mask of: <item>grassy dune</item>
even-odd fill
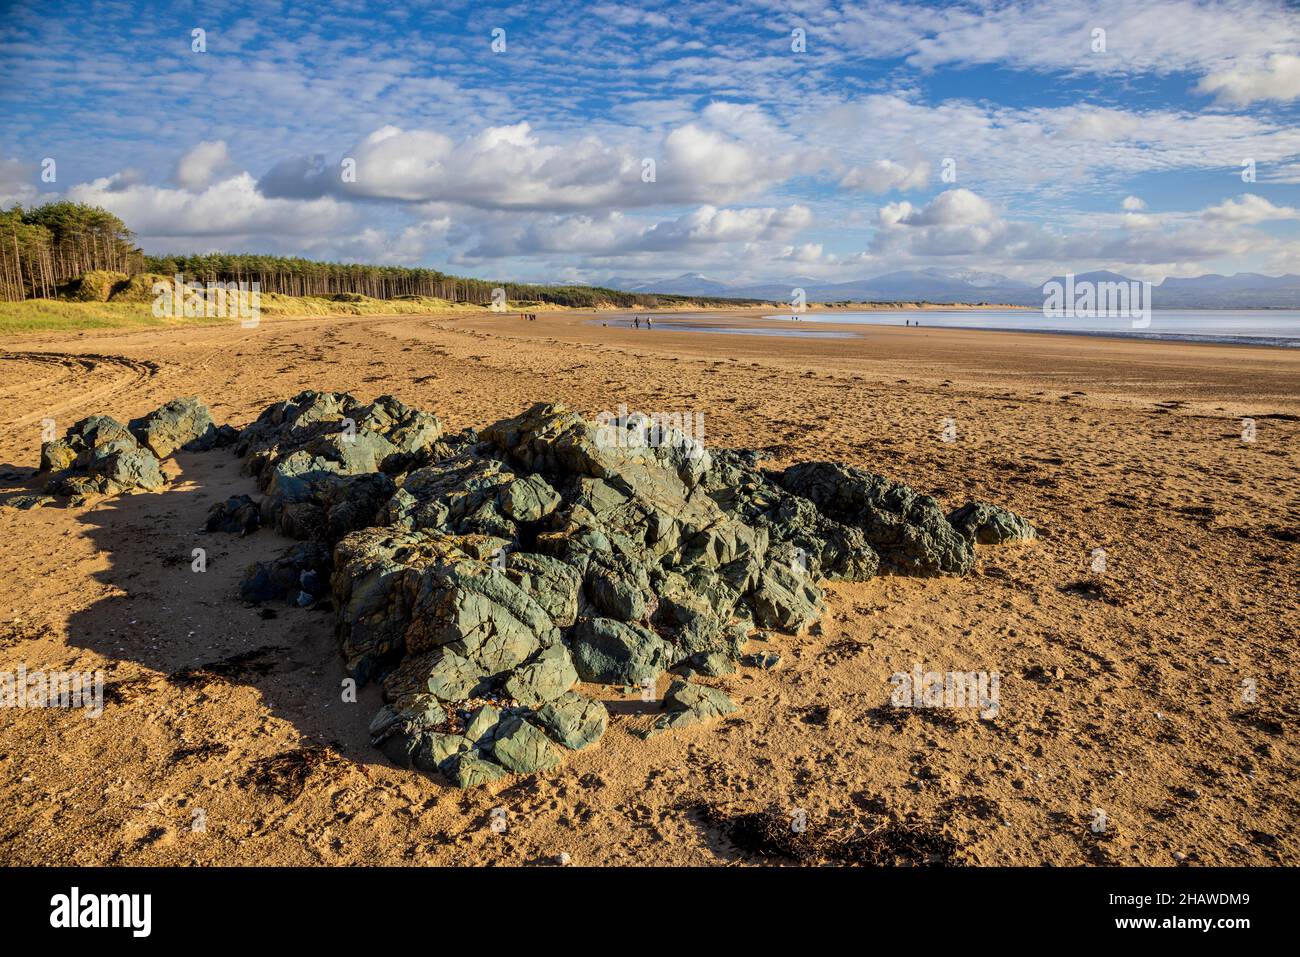
[[[20,302],[0,302],[0,336],[113,328],[124,329],[223,324],[239,321],[231,318],[159,318],[152,315],[152,301],[100,301],[82,302],[59,299],[37,299]],[[296,297],[277,294],[262,294],[261,299],[262,317],[280,318],[346,315],[401,315],[484,311],[486,307],[426,297],[416,297],[386,300],[357,296],[344,301],[319,297]]]

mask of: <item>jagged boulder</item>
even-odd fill
[[[772,627],[799,633],[818,620],[824,611],[822,592],[803,569],[774,562],[765,567],[751,599],[755,623],[760,627]]]
[[[477,787],[490,783],[509,773],[507,769],[476,750],[468,750],[455,755],[449,761],[445,769],[447,774],[458,787],[465,789]]]
[[[882,562],[893,571],[911,575],[966,574],[974,564],[974,552],[970,542],[949,523],[937,501],[906,486],[870,472],[836,463],[816,462],[791,466],[775,478],[784,489],[809,500],[824,514],[834,521],[861,529],[868,543],[880,554]]]
[[[166,483],[157,458],[145,448],[102,448],[96,449],[86,467],[89,475],[99,481],[104,492],[135,489],[154,490],[162,488]]]
[[[499,499],[515,482],[516,476],[502,460],[479,450],[465,450],[455,455],[415,470],[404,477],[399,488],[386,504],[383,516],[386,523],[413,529],[428,529],[457,534],[488,534],[511,540],[517,535],[515,522],[499,507]]]
[[[709,722],[735,712],[738,708],[728,695],[717,689],[675,678],[665,695],[664,704],[668,710],[666,714],[659,716],[645,735],[650,737],[660,733]]]
[[[171,400],[146,416],[130,421],[130,430],[140,443],[160,459],[168,457],[181,448],[200,451],[215,447],[219,439],[219,434],[208,408],[195,397],[186,397]]]
[[[582,578],[580,572],[571,565],[546,555],[523,553],[503,552],[501,558],[506,576],[535,599],[558,628],[566,628],[573,625],[577,619]]]
[[[560,697],[577,683],[578,675],[568,650],[563,644],[556,644],[537,653],[529,660],[516,668],[504,684],[505,691],[519,704],[536,709]]]
[[[367,478],[359,487],[346,480],[351,476],[368,476],[375,473],[398,474],[425,461],[441,435],[441,424],[434,415],[410,408],[389,395],[364,405],[347,393],[319,393],[307,390],[290,401],[269,406],[240,436],[234,448],[267,493],[263,503],[263,522],[295,538],[328,538],[377,520],[377,512],[387,504],[397,486]],[[344,501],[348,504],[333,521],[330,511]]]
[[[994,545],[1032,541],[1038,536],[1035,528],[1027,521],[1015,513],[1003,507],[981,502],[970,502],[947,515],[949,523],[970,542],[979,544]]]
[[[855,581],[870,580],[877,572],[881,561],[861,529],[829,518],[809,499],[786,490],[771,475],[760,468],[761,454],[751,450],[726,450],[714,453],[712,466],[704,478],[704,487],[710,497],[728,514],[767,533],[769,541],[768,558],[785,564],[802,566],[811,577]]]
[[[586,618],[578,622],[571,639],[575,667],[582,680],[608,684],[629,684],[640,685],[653,682],[672,664],[673,648],[656,634],[641,626],[608,618]]]
[[[141,446],[127,426],[107,416],[97,415],[80,420],[68,429],[63,438],[44,443],[41,452],[41,471],[50,475],[45,489],[51,494],[78,498],[93,494],[114,494],[127,491],[160,489],[166,484],[158,458],[148,449]]]
[[[78,421],[59,439],[43,443],[41,450],[40,472],[49,475],[46,488],[51,494],[80,499],[92,494],[110,494],[138,490],[157,490],[167,484],[159,462],[181,448],[202,451],[232,442],[236,432],[228,426],[216,427],[206,406],[194,397],[173,399],[151,413],[125,425],[109,416],[94,415]]]
[[[604,705],[599,702],[572,691],[568,691],[541,707],[537,714],[537,719],[554,740],[568,748],[578,750],[593,744],[602,737],[607,727],[608,711]]]
[[[492,739],[491,752],[496,761],[510,771],[523,774],[549,770],[558,766],[563,760],[562,752],[550,741],[542,730],[522,717],[514,715],[502,720]]]

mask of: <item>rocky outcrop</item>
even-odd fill
[[[569,752],[595,745],[607,729],[608,711],[583,683],[652,692],[673,671],[661,714],[646,735],[712,722],[737,709],[725,691],[681,677],[719,678],[747,665],[771,669],[781,660],[775,652],[746,655],[745,646],[759,628],[798,633],[816,625],[826,608],[822,585],[828,580],[864,581],[880,573],[919,575],[964,574],[975,563],[974,545],[1031,540],[1035,532],[1023,519],[997,506],[973,502],[946,516],[935,499],[870,472],[835,463],[805,463],[775,473],[750,450],[708,451],[688,437],[636,414],[592,424],[564,406],[543,403],[485,428],[444,436],[438,418],[385,396],[365,405],[348,394],[307,392],[267,408],[233,443],[263,497],[237,496],[211,508],[207,529],[246,534],[265,524],[301,541],[278,559],[252,567],[241,590],[245,600],[333,606],[340,652],[352,678],[381,685],[385,703],[368,726],[374,744],[400,765],[443,774],[462,787],[555,768]],[[159,453],[219,440],[205,409],[179,399],[127,427],[101,417],[85,420],[41,453],[46,471],[147,487]]]
[[[238,432],[229,426],[216,427],[206,406],[193,397],[172,400],[145,416],[125,425],[105,415],[94,415],[78,421],[68,429],[63,437],[42,444],[39,472],[48,475],[46,490],[49,494],[79,501],[90,495],[109,495],[135,491],[153,491],[163,488],[166,483],[160,462],[179,450],[202,451],[231,443]]]

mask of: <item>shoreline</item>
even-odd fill
[[[810,339],[817,338],[861,338],[869,330],[897,328],[916,329],[922,327],[899,327],[895,324],[867,322],[836,322],[834,318],[812,318],[825,314],[810,313],[797,328],[781,324],[782,320],[763,315],[738,315],[720,312],[699,312],[699,325],[687,327],[676,317],[664,320],[659,329],[684,332],[768,338]],[[1300,349],[1300,324],[1294,336],[1241,336],[1170,332],[1166,333],[1052,329],[1033,329],[992,326],[975,327],[934,325],[923,328],[928,331],[1012,334],[1043,336],[1083,337],[1131,342],[1172,343],[1195,345],[1250,347],[1274,349]],[[751,331],[722,325],[710,327],[703,324],[733,319],[758,320],[773,323],[772,330]],[[824,332],[819,336],[803,334],[803,322],[813,327],[834,326],[834,331],[809,328],[807,333]],[[605,320],[598,318],[590,321],[598,325]],[[620,315],[645,315],[631,312]]]

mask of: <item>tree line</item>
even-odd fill
[[[0,213],[0,298],[12,301],[30,298],[50,298],[57,294],[60,286],[91,271],[104,270],[130,274],[144,269],[144,257],[133,241],[133,235],[120,219],[102,208],[64,201],[24,210],[20,205]]]
[[[434,269],[315,261],[297,257],[218,253],[199,255],[145,256],[133,243],[133,235],[118,218],[104,209],[78,203],[58,202],[27,210],[19,206],[0,212],[0,298],[13,301],[29,298],[53,298],[69,283],[91,271],[102,270],[127,274],[152,273],[168,277],[182,275],[187,282],[257,282],[260,293],[326,297],[366,296],[373,298],[429,297],[480,305],[493,303],[495,289],[504,289],[507,300],[541,302],[576,308],[589,308],[604,304],[627,308],[651,308],[686,301],[735,304],[756,302],[636,293],[586,286],[561,286],[500,282],[447,275]]]
[[[144,257],[145,270],[170,277],[181,273],[188,281],[257,282],[261,293],[279,293],[295,296],[337,296],[362,295],[373,298],[428,297],[487,306],[493,302],[494,290],[502,288],[508,301],[542,302],[574,308],[591,308],[605,303],[624,308],[649,308],[687,301],[689,297],[636,293],[591,286],[561,286],[494,281],[449,275],[429,268],[337,263],[268,255],[218,253],[188,256]],[[688,301],[734,303],[742,300],[700,299],[691,297]]]

